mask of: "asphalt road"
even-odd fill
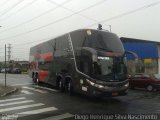
[[[7,74],[7,84],[18,87],[19,91],[13,94],[0,99],[0,112],[1,116],[0,119],[11,118],[22,120],[68,120],[72,120],[76,119],[78,120],[91,119],[95,120],[99,119],[104,120],[115,120],[113,119],[122,120],[127,118],[125,117],[131,114],[134,118],[135,113],[139,115],[142,114],[150,115],[154,114],[154,118],[158,120],[157,116],[160,112],[160,92],[148,92],[145,90],[129,90],[129,94],[127,96],[111,98],[102,98],[104,99],[96,98],[90,98],[80,95],[70,96],[66,93],[62,93],[55,89],[48,88],[44,85],[39,86],[32,83],[31,79],[26,75],[21,75]],[[4,74],[0,74],[0,84],[4,84]]]

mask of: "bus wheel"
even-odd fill
[[[34,79],[34,83],[38,84],[39,83],[38,74],[39,73],[36,73]]]
[[[74,95],[73,84],[71,80],[68,82],[67,89],[67,90],[71,96]]]
[[[36,82],[39,86],[40,82],[38,76],[38,74],[36,78]]]
[[[152,85],[148,85],[146,89],[150,92],[153,91],[153,86]]]
[[[38,75],[34,74],[32,79],[35,84],[37,80],[37,78],[36,76]]]
[[[35,82],[34,79],[35,77],[33,76],[35,76],[33,72],[32,75],[32,82],[34,83]]]

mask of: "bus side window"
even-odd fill
[[[59,50],[63,51],[69,49],[70,47],[69,41],[67,35],[65,35],[56,39],[56,49]]]

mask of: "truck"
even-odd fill
[[[55,86],[61,91],[67,91],[71,95],[78,93],[90,96],[105,96],[110,97],[119,96],[123,96],[127,94],[129,84],[127,78],[127,71],[125,55],[125,51],[122,43],[119,37],[114,33],[109,32],[109,31],[93,29],[78,29],[54,38],[30,48],[29,67],[29,74],[33,81],[33,82],[37,83],[41,82]]]

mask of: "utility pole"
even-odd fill
[[[7,54],[8,58],[8,61],[10,61],[11,57],[11,44],[8,44],[8,48],[7,46],[8,50],[7,53],[8,51],[8,56]]]
[[[5,88],[6,86],[6,43],[5,45]]]

